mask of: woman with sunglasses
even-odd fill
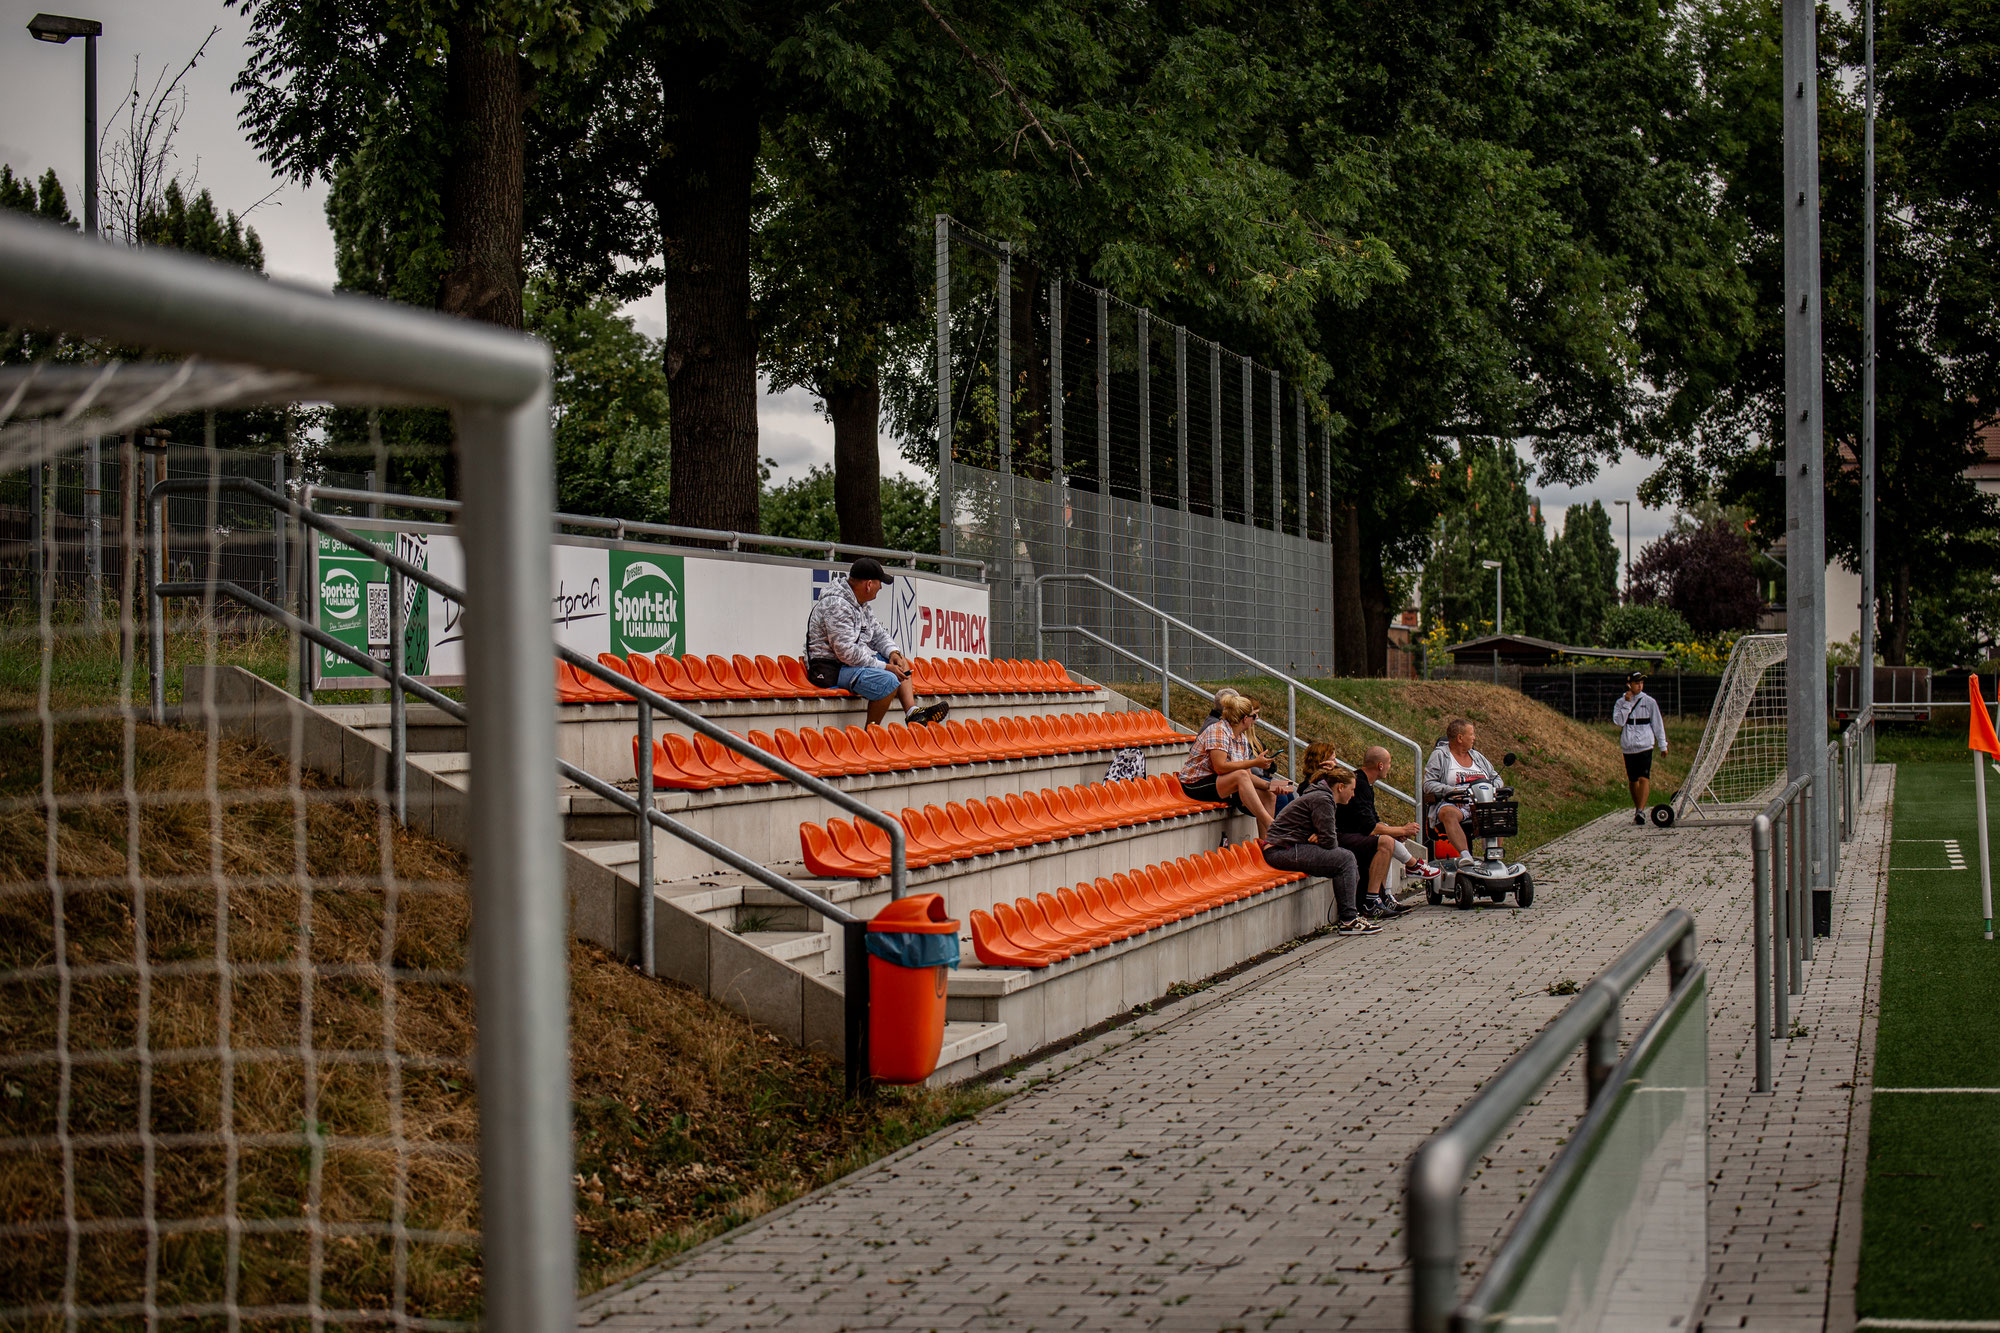
[[[1273,783],[1257,772],[1275,764],[1269,756],[1259,756],[1250,734],[1255,727],[1258,705],[1247,697],[1236,695],[1221,700],[1220,718],[1198,734],[1178,779],[1190,799],[1233,804],[1256,819],[1260,840],[1268,830],[1273,816]]]

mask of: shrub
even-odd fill
[[[1622,605],[1607,610],[1600,628],[1601,647],[1663,649],[1669,644],[1689,642],[1697,637],[1685,619],[1677,611],[1662,605]]]

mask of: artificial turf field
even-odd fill
[[[1867,1171],[1857,1313],[1861,1320],[2000,1321],[2000,942],[1983,940],[1970,754],[1954,762],[1902,763],[1897,772]],[[1989,830],[2000,831],[2000,775],[1988,768]],[[1964,869],[1954,869],[1946,839],[1956,839]],[[1897,1089],[1990,1089],[1985,1092],[1891,1092]]]

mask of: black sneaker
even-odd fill
[[[948,715],[950,708],[948,702],[940,701],[933,704],[915,709],[907,714],[905,720],[909,725],[929,725],[944,721]]]
[[[1395,903],[1393,899],[1384,896],[1363,909],[1364,913],[1372,919],[1381,920],[1394,918],[1404,914],[1405,910]]]
[[[1638,826],[1644,826],[1646,821],[1643,812],[1635,810],[1634,814],[1633,823]]]

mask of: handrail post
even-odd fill
[[[1772,825],[1768,816],[1761,812],[1753,818],[1751,826],[1751,846],[1753,877],[1754,1024],[1756,1087],[1758,1094],[1772,1091],[1771,1015],[1772,1011],[1771,885],[1770,864]]]
[[[1168,655],[1171,627],[1163,617],[1160,624],[1161,646],[1160,657],[1161,679],[1161,714],[1171,719],[1170,671]]]
[[[1820,844],[1820,830],[1816,825],[1818,799],[1812,795],[1812,780],[1798,794],[1798,903],[1792,907],[1792,947],[1798,951],[1792,960],[1792,980],[1797,985],[1793,995],[1806,994],[1806,963],[1812,962],[1812,890],[1814,886],[1813,866],[1827,852]]]
[[[653,709],[645,699],[638,699],[636,762],[640,816],[638,822],[638,876],[640,932],[639,950],[642,970],[648,977],[657,975],[655,940],[654,837],[648,812],[654,808],[653,739]]]
[[[390,779],[395,817],[399,825],[407,825],[407,748],[406,703],[404,692],[406,657],[403,599],[405,584],[401,571],[391,568],[389,572],[389,625],[391,678],[390,686],[391,736]]]
[[[1299,768],[1299,750],[1297,720],[1297,693],[1296,686],[1288,682],[1287,687],[1288,718],[1287,729],[1289,774],[1295,786],[1299,786],[1300,775]]]
[[[1036,660],[1041,661],[1047,660],[1044,639],[1044,620],[1043,607],[1044,581],[1047,576],[1040,576],[1034,582],[1034,595]]]
[[[1772,849],[1772,898],[1772,946],[1779,953],[1772,961],[1772,1037],[1783,1037],[1790,1027],[1790,1010],[1792,1006],[1792,801],[1787,799],[1777,821],[1778,845]]]
[[[870,1067],[869,1039],[870,971],[866,946],[867,922],[858,920],[843,923],[843,995],[845,1090],[849,1098],[872,1095],[874,1088]]]
[[[1462,1153],[1435,1140],[1424,1145],[1410,1160],[1405,1223],[1409,1229],[1406,1251],[1411,1261],[1411,1333],[1449,1333],[1457,1300],[1461,1197],[1465,1166]]]
[[[164,577],[165,545],[165,497],[153,497],[152,490],[157,477],[159,454],[149,450],[142,455],[143,494],[146,498],[143,546],[148,612],[148,672],[151,721],[156,725],[164,725],[164,602],[156,590]]]
[[[1586,1109],[1597,1101],[1619,1061],[1619,1044],[1622,1027],[1621,1009],[1622,997],[1612,990],[1610,1008],[1604,1018],[1591,1030],[1586,1047]]]

